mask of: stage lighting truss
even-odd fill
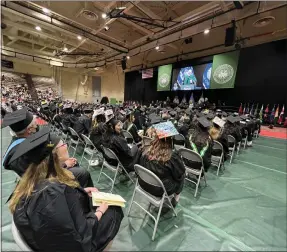
[[[126,14],[122,11],[126,10],[123,8],[115,8],[106,15],[111,19],[116,18],[124,18],[128,20],[130,20],[139,25],[148,29],[159,28],[166,28],[171,24],[173,24],[178,23],[178,22],[170,20],[163,20],[147,18],[134,16]]]

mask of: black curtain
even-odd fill
[[[154,68],[154,74],[153,78],[142,80],[141,71],[127,72],[125,78],[125,100],[135,100],[143,103],[147,103],[158,100],[166,100],[168,95],[172,100],[176,94],[181,100],[185,95],[188,100],[192,91],[196,102],[200,97],[202,93],[211,101],[216,103],[219,100],[227,105],[239,107],[240,103],[257,103],[266,105],[269,104],[272,108],[274,104],[280,104],[280,108],[284,103],[287,108],[287,39],[247,48],[241,50],[240,55],[234,89],[228,89],[201,90],[191,91],[177,91],[157,92],[157,68]],[[212,61],[213,56],[206,57],[173,63],[173,68],[179,68],[192,65],[204,64]]]

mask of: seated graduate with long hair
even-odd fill
[[[138,143],[142,140],[141,136],[139,136],[137,127],[136,127],[134,123],[135,119],[134,114],[132,111],[128,111],[126,114],[126,119],[123,125],[123,129],[127,131],[132,135],[135,142]]]
[[[131,149],[126,140],[121,133],[122,127],[122,123],[114,117],[112,111],[106,110],[106,128],[105,132],[103,136],[103,146],[112,150],[117,156],[119,160],[124,167],[128,173],[134,171],[134,165],[137,162],[139,153],[140,153],[138,147],[134,144]],[[112,165],[117,165],[117,161],[105,156],[105,160]]]
[[[172,150],[172,136],[179,134],[174,126],[171,122],[165,122],[154,125],[154,131],[157,133],[150,145],[143,148],[143,151],[139,161],[139,164],[156,174],[161,180],[166,189],[168,195],[174,195],[174,198],[172,200],[172,204],[175,206],[179,200],[180,194],[183,188],[185,176],[185,167],[178,153]],[[158,196],[162,196],[163,192],[161,188],[152,186],[139,179],[139,183],[145,190],[153,195]]]
[[[63,144],[61,140],[50,133],[48,129],[43,129],[28,138],[18,146],[17,151],[11,159],[12,161],[18,158],[25,153],[30,153],[31,160],[31,164],[22,177],[13,194],[9,204],[10,211],[12,212],[15,224],[20,233],[30,248],[34,251],[76,251],[80,252],[95,251],[102,251],[110,246],[119,229],[123,217],[123,213],[120,207],[109,206],[103,203],[94,211],[91,201],[91,193],[98,190],[95,188],[81,188],[71,172],[66,169],[62,169],[59,162],[59,158]]]

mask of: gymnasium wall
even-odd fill
[[[258,103],[272,106],[275,104],[286,104],[287,82],[287,48],[286,46],[287,40],[283,40],[242,49],[240,55],[234,89],[203,90],[204,96],[209,98],[210,101],[215,102],[220,100],[228,105],[238,106],[242,103]],[[185,94],[187,99],[191,96],[191,91],[177,91],[157,92],[157,68],[154,68],[154,78],[142,80],[140,71],[130,72],[126,73],[125,82],[125,100],[136,100],[144,102],[149,102],[153,100],[165,100],[168,95],[172,100],[176,94],[181,100]],[[174,63],[174,68],[178,68],[191,65],[203,64],[212,61],[213,56],[212,56]],[[196,102],[202,93],[202,91],[193,91]]]

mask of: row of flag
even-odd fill
[[[276,109],[275,110],[276,105],[275,104],[270,114],[269,116],[269,105],[268,103],[263,113],[263,105],[262,105],[260,110],[259,113],[260,120],[263,120],[263,118],[267,119],[269,117],[269,122],[274,122],[275,125],[277,123],[280,124],[284,122],[284,104],[282,107],[280,114],[279,113],[280,107],[279,103],[278,105]],[[241,103],[239,110],[239,113],[240,115],[245,114],[257,115],[258,113],[258,104],[257,104],[255,109],[254,110],[254,105],[253,103],[250,109],[249,107],[249,103],[246,107],[245,103],[243,107]]]

